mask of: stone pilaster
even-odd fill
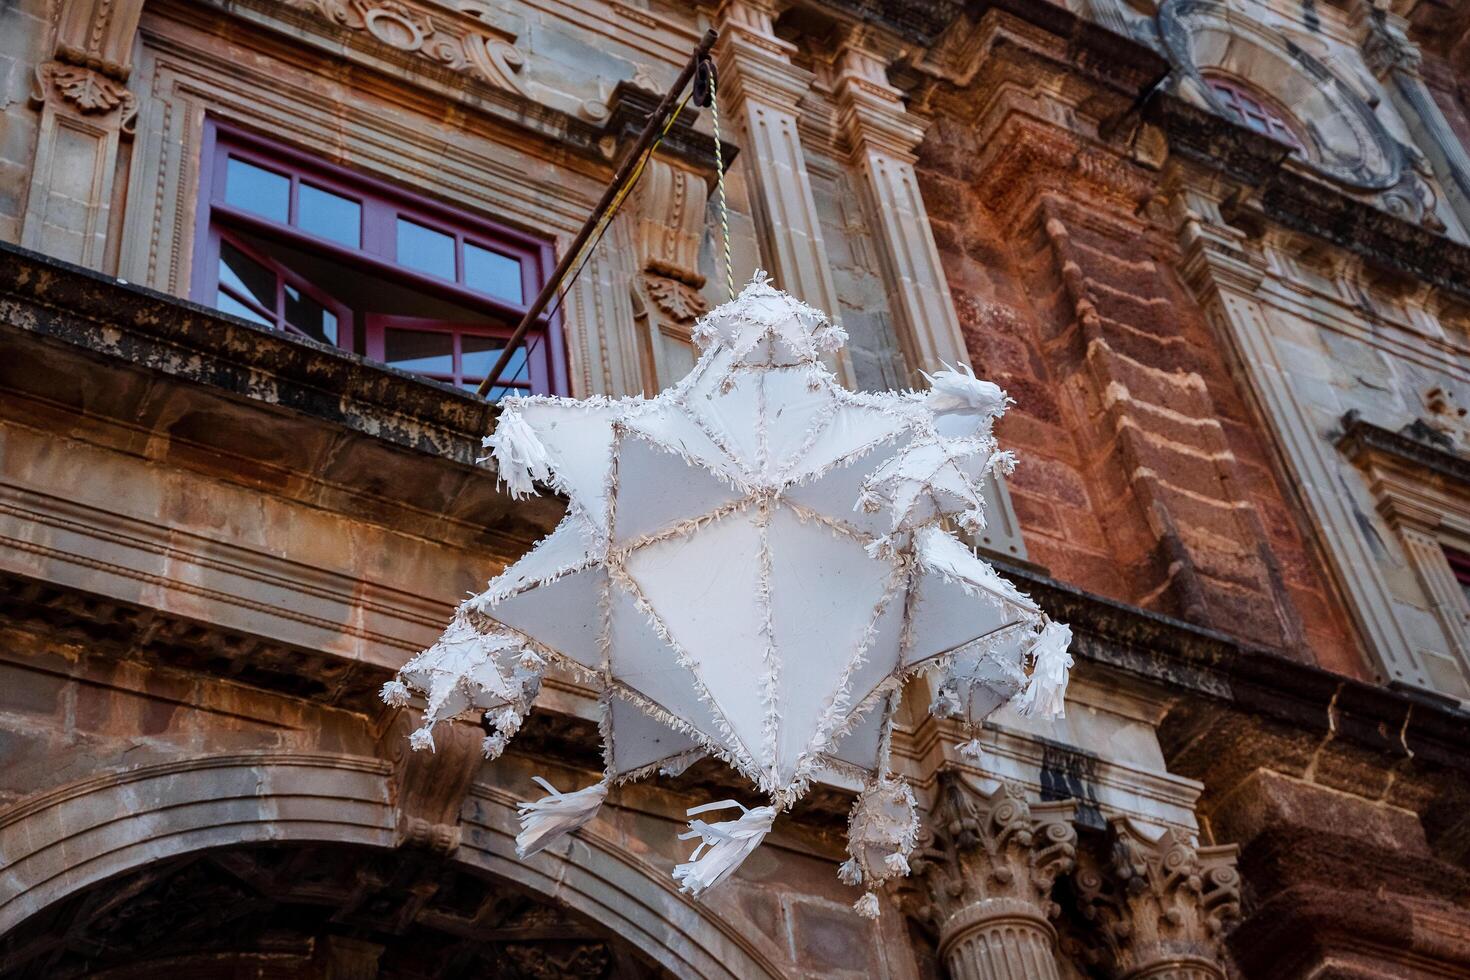
[[[1050,895],[1055,878],[1073,867],[1076,835],[1071,824],[1075,803],[1028,804],[1018,787],[1002,783],[993,793],[980,792],[954,772],[942,777],[938,802],[926,830],[923,849],[913,861],[914,875],[922,881],[925,899],[917,914],[938,930],[940,954],[953,980],[1057,980],[1056,935],[1050,920],[1056,911]]]
[[[51,59],[37,66],[31,100],[40,111],[39,136],[21,232],[22,245],[79,264],[102,269],[106,263],[118,156],[123,139],[131,136],[137,105],[133,93],[124,86],[131,73],[131,54],[143,0],[79,0],[61,5]]]
[[[1463,226],[1470,230],[1470,155],[1450,126],[1421,75],[1422,57],[1417,47],[1406,36],[1403,19],[1384,10],[1376,9],[1365,3],[1360,8],[1363,24],[1362,49],[1365,63],[1383,83],[1418,145],[1440,177],[1448,201]]]
[[[691,338],[692,324],[710,308],[701,290],[706,278],[698,271],[700,246],[706,229],[708,190],[703,176],[674,162],[660,158],[650,159],[637,189],[632,241],[638,267],[634,290],[637,301],[636,320],[642,388],[649,396],[684,376],[692,368],[695,358]]]
[[[1151,830],[1124,816],[1110,819],[1107,844],[1101,853],[1080,853],[1073,883],[1082,916],[1095,925],[1089,934],[1088,958],[1118,980],[1226,980],[1221,958],[1223,932],[1239,912],[1239,876],[1235,868],[1236,846],[1198,847],[1178,829]]]
[[[841,316],[798,130],[799,105],[811,88],[813,74],[791,63],[796,47],[774,35],[774,6],[767,0],[728,0],[718,12],[722,35],[716,54],[721,105],[738,137],[752,195],[752,207],[763,242],[763,252],[778,286],[837,319]],[[851,373],[842,362],[838,372],[848,381]]]
[[[860,178],[896,310],[902,321],[900,339],[909,368],[929,371],[968,360],[961,330],[914,170],[914,151],[923,138],[927,124],[907,112],[899,92],[888,83],[885,59],[869,48],[869,38],[856,31],[843,47],[838,57],[836,83],[840,129],[850,149],[849,165]]]

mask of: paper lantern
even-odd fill
[[[823,314],[776,290],[759,275],[737,298],[706,315],[693,334],[703,354],[687,377],[653,398],[507,398],[495,433],[487,439],[501,479],[519,496],[544,483],[567,496],[568,513],[557,529],[464,607],[465,621],[512,634],[531,652],[568,666],[604,693],[605,786],[655,765],[659,730],[679,736],[680,753],[701,749],[733,766],[771,800],[728,821],[690,823],[699,847],[675,877],[696,894],[728,875],[822,770],[838,769],[867,782],[858,806],[883,812],[897,783],[887,769],[885,744],[897,690],[915,673],[984,655],[1024,676],[1029,651],[1047,628],[1044,615],[945,528],[949,517],[976,528],[983,522],[980,482],[993,467],[1009,465],[989,431],[1007,401],[998,388],[957,370],[937,373],[928,392],[855,393],[843,388],[821,360],[846,338]],[[593,786],[581,801],[559,793],[526,809],[537,830],[565,827],[595,808]],[[1035,670],[1026,692],[1035,708],[1056,708],[1066,676]],[[690,815],[738,806],[725,800]],[[882,879],[863,859],[864,880]]]

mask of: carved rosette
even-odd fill
[[[954,980],[1054,980],[1059,976],[1055,956],[1055,932],[1048,920],[1057,912],[1050,893],[1057,877],[1074,867],[1076,834],[1072,826],[1075,803],[1028,804],[1019,788],[1005,783],[989,794],[979,791],[952,772],[942,777],[939,800],[913,863],[914,875],[922,882],[924,898],[916,914],[938,930],[940,954]]]
[[[1225,980],[1220,956],[1222,935],[1239,913],[1240,878],[1235,868],[1236,846],[1197,847],[1186,834],[1171,828],[1155,834],[1124,816],[1110,820],[1109,844],[1104,857],[1084,856],[1073,880],[1082,916],[1095,926],[1089,937],[1094,944],[1084,952],[1089,960],[1122,980],[1164,980]]]

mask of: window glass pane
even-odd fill
[[[497,252],[466,242],[464,258],[465,285],[472,289],[516,303],[524,303],[520,261]]]
[[[527,395],[531,393],[529,388],[511,386],[497,385],[486,393],[486,399],[491,402],[495,402],[509,395]],[[464,381],[460,383],[460,387],[471,392],[476,392],[480,381]]]
[[[446,333],[390,329],[385,331],[384,359],[387,364],[409,371],[450,375],[452,371],[452,334]]]
[[[216,299],[216,308],[225,313],[239,317],[265,326],[275,328],[275,323],[263,317],[252,308],[234,298],[222,289],[218,293]]]
[[[506,338],[467,335],[461,335],[461,376],[467,378],[482,379],[491,371],[505,345]],[[513,354],[501,376],[502,381],[525,380],[526,348],[521,345]]]
[[[361,245],[361,206],[357,201],[313,186],[303,181],[298,189],[298,213],[297,226],[304,231],[356,248]]]
[[[399,217],[397,224],[397,259],[400,264],[433,275],[451,280],[455,279],[455,243],[453,237]]]
[[[221,285],[230,287],[243,296],[253,299],[266,309],[272,311],[276,310],[276,276],[272,271],[249,257],[229,242],[221,241],[219,279]]]
[[[284,224],[289,221],[289,205],[290,183],[289,178],[230,156],[227,165],[225,202]]]
[[[331,344],[337,344],[338,323],[335,315],[314,299],[287,283],[284,287],[285,305],[285,318],[288,323],[312,339]]]

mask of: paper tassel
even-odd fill
[[[878,919],[880,912],[880,908],[876,893],[870,891],[866,893],[854,904],[853,908],[856,913],[868,919]]]
[[[504,482],[513,498],[518,499],[536,494],[533,481],[550,481],[550,458],[544,446],[531,428],[517,411],[507,410],[502,415],[493,433],[484,439],[484,446],[492,450],[499,478]]]
[[[687,815],[693,817],[701,813],[737,807],[744,811],[738,819],[711,824],[701,820],[690,820],[690,831],[680,835],[679,840],[699,838],[700,842],[688,862],[676,866],[673,874],[682,890],[697,895],[727,878],[760,843],[770,830],[777,812],[773,806],[747,808],[734,800],[724,800],[688,809]]]
[[[983,753],[981,741],[978,737],[974,737],[960,745],[958,750],[960,754],[968,758],[977,759],[981,758]]]
[[[499,758],[503,753],[508,744],[508,736],[500,731],[485,737],[482,741],[482,750],[485,758],[492,761]]]
[[[380,692],[381,699],[385,704],[395,707],[402,707],[409,703],[410,692],[404,684],[394,679],[384,684]]]
[[[1049,621],[1031,649],[1035,663],[1027,687],[1015,701],[1016,710],[1022,715],[1058,719],[1064,717],[1068,672],[1074,662],[1068,650],[1072,637],[1070,628],[1064,624]]]
[[[863,871],[854,858],[850,858],[838,867],[838,878],[842,883],[853,886],[861,885],[863,878]]]
[[[926,398],[930,408],[934,413],[957,412],[979,415],[988,419],[997,418],[1004,413],[1010,400],[1000,387],[991,382],[978,379],[969,365],[961,364],[959,371],[949,367],[932,375],[921,372],[932,387]]]
[[[435,746],[430,728],[426,726],[415,731],[410,735],[409,740],[410,747],[414,751],[420,751],[427,749],[431,752],[435,750]]]
[[[515,840],[518,858],[524,859],[542,850],[566,835],[582,827],[594,817],[607,795],[608,785],[605,780],[579,791],[562,793],[542,777],[536,776],[534,780],[551,794],[533,803],[523,803],[519,806],[521,829]]]

